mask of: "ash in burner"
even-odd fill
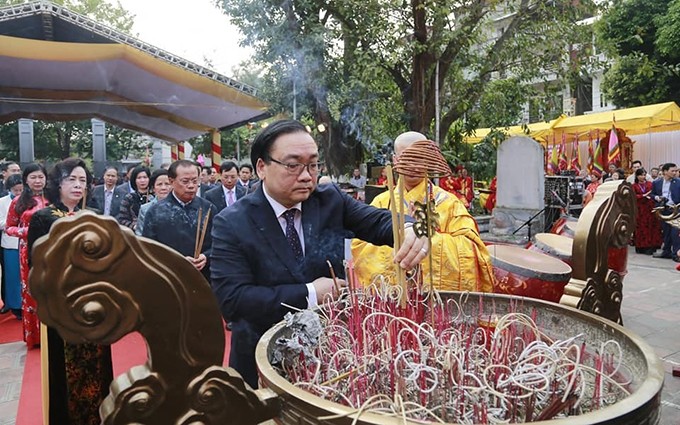
[[[309,362],[314,362],[318,361],[315,353],[318,347],[319,337],[323,330],[319,316],[315,313],[309,310],[304,310],[294,314],[288,312],[284,318],[288,331],[289,337],[279,337],[276,342],[276,347],[273,351],[269,360],[274,365],[279,365],[300,360],[301,356]]]

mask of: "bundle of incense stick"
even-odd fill
[[[400,419],[391,422],[478,424],[502,424],[536,422],[581,415],[616,403],[631,395],[635,388],[631,372],[624,363],[624,348],[615,340],[592,341],[588,334],[555,329],[549,315],[540,315],[536,307],[525,307],[522,300],[515,300],[505,307],[479,302],[479,307],[465,294],[446,299],[430,297],[436,301],[429,304],[417,285],[409,285],[411,294],[406,309],[401,309],[395,294],[400,288],[388,283],[386,279],[377,279],[367,287],[356,289],[337,301],[325,299],[318,314],[319,336],[310,346],[302,342],[294,332],[280,366],[281,373],[297,387],[323,398],[356,409],[348,419],[360,420],[363,411]],[[348,263],[350,288],[356,286]],[[288,333],[282,333],[279,341],[289,339]]]
[[[204,218],[202,214],[202,209],[203,208],[199,207],[197,221],[196,237],[195,241],[196,241],[195,245],[194,258],[198,258],[201,252],[203,244],[207,230],[207,226],[210,216],[211,210],[208,210]]]
[[[399,185],[400,191],[399,195],[400,209],[399,207],[400,214],[397,213],[397,207],[395,197],[395,190],[394,177],[391,164],[387,164],[385,168],[387,176],[388,189],[390,196],[390,209],[392,221],[394,243],[393,247],[396,253],[400,249],[403,242],[404,234],[404,218],[403,195],[404,190],[403,181],[401,179]],[[405,308],[408,298],[408,293],[406,283],[405,273],[403,269],[397,265],[396,270],[397,285],[402,288],[400,303],[401,307]]]

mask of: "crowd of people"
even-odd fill
[[[416,234],[411,216],[403,217],[403,242],[396,254],[392,248],[394,235],[389,192],[376,196],[370,205],[349,197],[338,185],[318,182],[323,167],[315,141],[298,121],[284,120],[270,124],[257,135],[251,147],[251,165],[224,161],[217,170],[183,158],[153,172],[145,165],[130,167],[121,183],[116,167],[106,167],[98,186],[83,160],[71,158],[59,162],[48,171],[38,163],[21,167],[11,161],[2,165],[0,217],[2,228],[2,296],[5,313],[12,313],[23,321],[24,338],[29,347],[49,346],[49,412],[52,423],[99,423],[98,408],[111,380],[111,356],[109,347],[67,344],[50,328],[41,336],[35,305],[27,285],[32,246],[59,218],[72,215],[84,208],[112,217],[138,235],[153,239],[177,251],[203,275],[211,286],[223,316],[232,331],[229,365],[239,372],[251,387],[258,387],[253,350],[262,334],[290,311],[312,307],[339,296],[338,289],[347,285],[344,273],[345,239],[352,239],[351,251],[359,281],[369,285],[377,276],[392,277],[398,268],[409,270],[420,265],[427,274],[429,265],[420,262],[431,253],[432,283],[436,289],[493,292],[493,273],[489,253],[467,208],[473,197],[473,181],[462,166],[452,178],[440,179],[438,187],[426,175],[402,176],[393,199],[403,212],[413,213],[415,206],[431,201],[438,216],[437,229],[430,241]],[[680,202],[680,182],[675,164],[663,164],[660,177],[649,176],[637,160],[632,181],[638,200],[638,224],[633,241],[639,253],[648,253],[662,246],[661,256],[678,260],[680,233],[652,215],[652,208],[663,204],[667,209]],[[402,153],[427,137],[414,131],[396,136],[394,163],[398,166]],[[624,179],[624,172],[612,168],[606,177],[594,172],[587,192],[595,191],[603,178]],[[352,176],[357,185],[366,185],[366,180],[356,168]]]
[[[144,165],[130,167],[121,183],[116,167],[106,167],[97,186],[84,161],[72,157],[56,164],[48,171],[40,164],[28,164],[21,168],[13,162],[3,164],[2,190],[6,195],[0,199],[0,214],[3,227],[3,298],[5,309],[23,320],[24,338],[29,347],[49,346],[49,413],[52,423],[98,423],[98,408],[111,380],[111,356],[109,347],[66,344],[52,328],[42,333],[27,283],[33,243],[48,232],[55,221],[86,208],[114,218],[123,226],[174,249],[199,270],[211,285],[224,318],[232,328],[230,363],[253,388],[258,386],[253,352],[260,336],[291,310],[312,307],[339,294],[338,289],[347,285],[344,274],[345,240],[353,238],[357,246],[354,253],[358,271],[369,280],[375,271],[362,265],[362,250],[383,249],[394,244],[391,213],[381,197],[370,206],[349,196],[335,184],[317,184],[323,167],[315,141],[298,121],[284,120],[268,125],[253,141],[250,166],[224,161],[216,171],[189,160],[179,160],[153,172]],[[491,261],[472,218],[460,198],[436,187],[435,206],[442,221],[432,248],[435,259],[451,271],[437,275],[434,284],[439,289],[465,289],[491,291]],[[388,247],[380,257],[385,269],[414,269],[429,253],[427,239],[416,235],[413,218],[404,216],[403,242],[396,254]],[[398,195],[409,213],[417,201],[424,201],[430,182],[425,175],[405,178],[404,193]],[[424,135],[401,136],[395,161],[399,162],[399,152]],[[201,244],[196,241],[202,230]]]
[[[655,213],[655,209],[662,208],[661,213],[665,215],[670,214],[673,206],[680,203],[680,181],[676,164],[672,163],[665,163],[651,169],[648,174],[641,161],[635,159],[632,163],[632,172],[627,178],[624,170],[612,163],[608,165],[607,173],[601,173],[597,170],[592,170],[584,182],[585,190],[583,200],[584,207],[589,203],[600,185],[605,182],[615,180],[625,180],[633,186],[637,203],[636,228],[631,242],[635,247],[636,253],[649,255],[653,255],[657,258],[665,258],[680,262],[680,231],[658,217]]]

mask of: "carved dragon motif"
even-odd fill
[[[565,289],[560,303],[599,315],[621,324],[622,320],[620,312],[623,295],[622,282],[627,262],[627,246],[636,224],[636,201],[633,189],[629,183],[616,181],[603,184],[598,189],[593,200],[584,208],[578,223],[573,245],[572,257],[573,277]]]
[[[134,423],[155,424],[256,424],[276,416],[280,409],[278,399],[269,391],[252,391],[234,370],[222,367],[225,340],[219,308],[208,284],[199,272],[177,252],[152,240],[137,237],[127,228],[121,226],[112,218],[85,212],[56,221],[49,234],[35,242],[33,254],[33,268],[29,278],[31,291],[37,301],[40,320],[60,333],[64,340],[73,343],[91,342],[110,345],[130,332],[139,332],[147,341],[148,359],[145,365],[135,367],[115,379],[111,386],[111,391],[99,410],[103,423],[113,425]]]

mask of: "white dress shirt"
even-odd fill
[[[286,234],[286,221],[283,215],[289,208],[287,208],[281,204],[269,195],[264,184],[262,184],[263,190],[265,196],[272,208],[278,220],[284,235]],[[298,203],[291,208],[297,210],[294,219],[294,227],[298,234],[304,255],[305,251],[304,234],[302,227],[301,212],[302,214],[302,203]],[[306,284],[308,291],[308,308],[313,308],[317,306],[318,302],[315,289],[312,283],[308,283]]]

